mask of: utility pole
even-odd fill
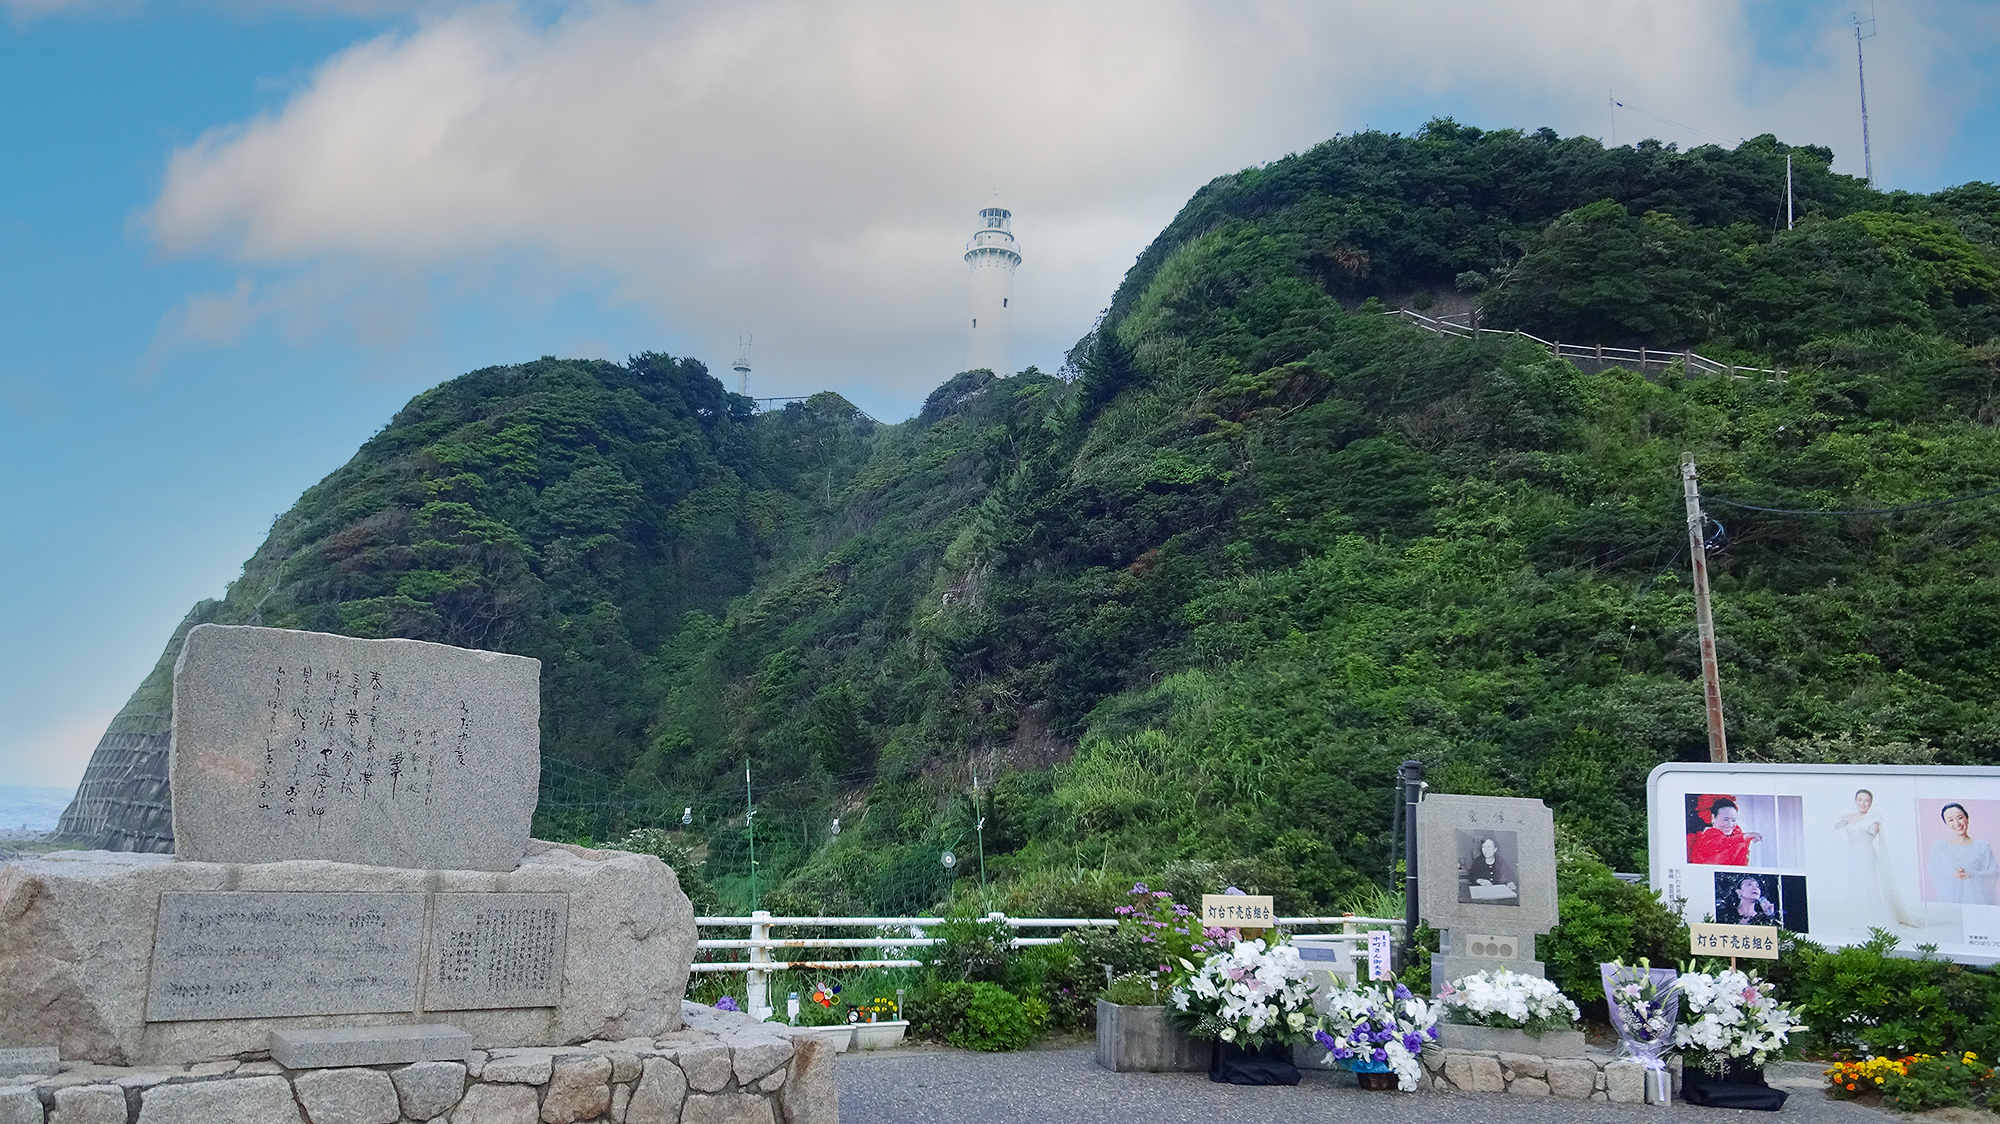
[[[1716,659],[1714,628],[1711,614],[1706,562],[1705,517],[1701,509],[1695,461],[1691,452],[1684,452],[1681,467],[1686,508],[1706,706],[1710,756],[1711,762],[1728,762],[1728,757]]]
[[[1794,208],[1792,155],[1788,152],[1786,156],[1787,177],[1786,182],[1786,229],[1790,232],[1794,227]]]

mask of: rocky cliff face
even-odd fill
[[[108,726],[95,749],[74,798],[59,821],[53,840],[87,849],[164,853],[173,852],[172,806],[168,775],[173,670],[187,631],[205,620],[217,603],[203,601],[178,626],[155,667]]]

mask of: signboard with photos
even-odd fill
[[[1667,763],[1654,769],[1648,781],[1649,849],[1653,888],[1669,902],[1680,901],[1687,921],[1790,930],[1828,947],[1863,943],[1878,927],[1895,935],[1904,950],[1933,943],[1941,956],[1976,965],[2000,961],[2000,767]]]

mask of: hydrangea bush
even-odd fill
[[[1204,929],[1193,910],[1174,901],[1170,892],[1151,889],[1142,881],[1127,892],[1128,903],[1115,907],[1121,936],[1133,940],[1158,958],[1148,968],[1163,979],[1190,971],[1179,966],[1190,962],[1198,964],[1216,950],[1234,942],[1241,935],[1234,930]]]
[[[1449,1021],[1465,1025],[1522,1029],[1535,1034],[1572,1028],[1580,1015],[1580,1009],[1549,980],[1505,969],[1493,969],[1451,981],[1441,997]]]
[[[1796,1021],[1791,1010],[1778,1002],[1773,988],[1755,975],[1730,968],[1712,973],[1682,973],[1678,978],[1683,1022],[1675,1029],[1674,1042],[1685,1058],[1711,1073],[1722,1074],[1731,1060],[1742,1059],[1758,1069],[1785,1050],[1791,1031],[1808,1029]]]
[[[1328,1009],[1312,1039],[1328,1050],[1330,1057],[1356,1068],[1355,1062],[1384,1064],[1397,1075],[1400,1090],[1415,1091],[1421,1073],[1419,1056],[1425,1043],[1437,1040],[1436,1006],[1414,995],[1403,984],[1361,983],[1332,991],[1328,998]]]
[[[1270,946],[1260,939],[1240,942],[1227,951],[1214,951],[1198,967],[1186,958],[1178,962],[1187,974],[1170,992],[1170,1005],[1178,1014],[1174,1017],[1196,1038],[1226,1042],[1250,1049],[1278,1042],[1306,1040],[1311,1026],[1313,988],[1310,975],[1296,949],[1287,943]]]

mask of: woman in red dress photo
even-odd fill
[[[1740,813],[1733,796],[1719,794],[1704,794],[1695,800],[1694,814],[1708,826],[1688,835],[1687,861],[1694,864],[1733,866],[1749,866],[1749,848],[1752,843],[1761,841],[1761,835],[1745,831],[1739,823]]]

